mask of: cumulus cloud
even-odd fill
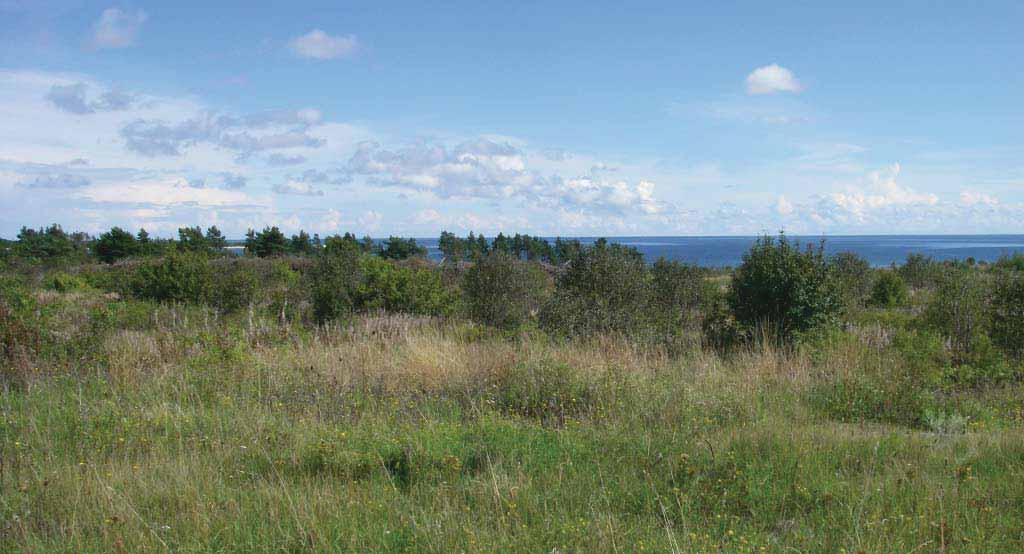
[[[999,204],[999,200],[996,198],[988,194],[976,191],[969,190],[965,190],[960,193],[959,199],[961,204],[965,206],[995,206]]]
[[[130,46],[135,42],[140,29],[148,18],[147,14],[143,10],[131,11],[126,11],[116,8],[108,8],[103,11],[100,17],[93,26],[92,44],[96,49],[113,48],[122,48]]]
[[[30,180],[19,182],[18,185],[24,188],[47,189],[81,188],[89,185],[90,181],[85,177],[78,175],[63,173],[61,174],[51,174],[39,175]]]
[[[319,60],[329,60],[339,58],[348,57],[354,54],[358,46],[357,38],[353,35],[339,36],[332,36],[319,29],[313,29],[308,33],[292,40],[289,44],[292,51],[297,55],[301,57]]]
[[[116,111],[130,108],[134,100],[133,96],[125,92],[112,90],[104,92],[91,101],[87,97],[87,85],[81,82],[65,85],[53,85],[47,94],[46,99],[57,108],[66,112],[81,115],[105,111]]]
[[[300,181],[291,180],[281,184],[274,184],[273,191],[279,194],[307,196],[323,196],[325,192],[314,188],[311,184]]]
[[[654,197],[654,183],[644,180],[633,182],[623,179],[609,179],[604,176],[604,166],[596,165],[600,171],[569,178],[553,172],[545,172],[529,167],[527,154],[510,144],[480,138],[449,147],[442,144],[424,143],[390,151],[375,143],[362,143],[349,161],[348,170],[351,174],[365,176],[371,184],[398,187],[431,194],[443,198],[470,199],[510,199],[524,202],[535,207],[558,208],[654,214],[663,211],[665,205]]]
[[[746,89],[748,93],[753,95],[768,94],[773,94],[781,92],[800,92],[803,88],[792,72],[788,69],[776,64],[772,64],[754,69],[746,78]]]

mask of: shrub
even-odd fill
[[[454,308],[454,298],[442,284],[440,274],[433,269],[402,267],[375,256],[346,251],[339,255],[323,255],[312,273],[314,315],[318,323],[333,319],[342,319],[352,312],[380,310],[428,315],[448,315]]]
[[[743,257],[743,261],[733,276],[728,297],[728,303],[737,321],[748,329],[761,331],[778,340],[787,341],[797,334],[834,321],[843,306],[835,277],[824,256],[822,247],[801,250],[798,243],[792,243],[781,234],[778,239],[766,236],[759,239]]]
[[[997,269],[1013,271],[1024,272],[1024,254],[1019,253],[1015,253],[1012,255],[1002,255],[992,266]]]
[[[131,287],[134,294],[140,298],[166,302],[206,303],[211,299],[214,277],[208,257],[200,254],[187,252],[172,252],[162,259],[145,263],[138,266],[133,277]]]
[[[89,285],[85,279],[80,276],[61,272],[57,272],[52,274],[46,279],[45,286],[50,289],[60,292],[70,292],[89,288]]]
[[[605,332],[615,332],[634,335],[642,331],[649,320],[648,307],[650,284],[642,256],[635,249],[608,243],[602,238],[592,246],[578,250],[571,259],[567,267],[557,281],[555,293],[542,310],[541,323],[546,330],[560,334],[583,335]]]
[[[987,284],[980,272],[966,269],[958,269],[947,272],[940,281],[937,289],[926,308],[923,316],[925,324],[938,330],[949,339],[955,364],[968,361],[978,337],[987,326],[989,293]]]
[[[847,306],[858,306],[863,304],[872,290],[872,286],[874,279],[874,274],[868,261],[854,252],[841,252],[831,257],[829,261],[833,272],[836,277],[840,292]]]
[[[654,326],[670,344],[674,344],[690,330],[695,330],[701,322],[701,312],[706,309],[709,301],[713,297],[714,287],[705,279],[706,271],[699,267],[678,262],[660,259],[650,268],[650,288],[649,315]]]
[[[906,304],[909,298],[907,285],[896,271],[881,271],[874,283],[871,289],[869,304],[877,307],[888,308],[901,306]]]
[[[920,254],[909,254],[904,264],[897,269],[898,273],[907,284],[914,288],[930,288],[935,286],[940,280],[943,272],[942,265],[935,261],[930,257]]]
[[[506,329],[518,328],[534,316],[548,295],[550,288],[549,278],[540,267],[533,263],[525,262],[505,253],[493,251],[488,255],[480,257],[465,273],[462,280],[462,288],[467,311],[471,319],[484,324]]]
[[[1009,355],[1018,360],[1024,358],[1024,273],[1018,272],[1000,271],[996,273],[991,302],[991,339],[1002,350]]]
[[[233,312],[247,307],[257,301],[261,282],[254,268],[242,263],[242,260],[232,260],[234,263],[218,268],[217,278],[213,284],[210,295],[210,301],[213,306],[224,312]]]
[[[448,315],[454,310],[454,299],[448,290],[442,285],[440,273],[430,268],[413,268],[399,266],[381,258],[365,254],[359,260],[361,280],[352,294],[356,310],[363,311],[385,310],[391,312],[401,312],[424,315]]]
[[[311,271],[312,297],[315,320],[320,323],[345,317],[354,310],[353,292],[361,278],[358,249],[337,248],[333,253],[330,249],[331,242],[329,238],[327,251],[319,259],[315,268]]]

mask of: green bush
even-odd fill
[[[768,236],[761,237],[743,257],[743,261],[734,274],[729,291],[728,302],[735,318],[745,328],[763,333],[777,340],[788,341],[797,334],[834,321],[843,308],[838,283],[821,247],[801,249],[799,244],[791,242],[782,234],[776,239]]]
[[[917,288],[931,288],[937,285],[941,279],[943,272],[943,266],[930,257],[920,254],[909,254],[904,264],[897,269],[900,276],[910,287]]]
[[[976,342],[986,329],[988,322],[989,288],[982,274],[977,271],[966,269],[955,269],[946,272],[939,282],[937,290],[928,303],[923,314],[923,320],[926,325],[941,332],[950,342],[954,363],[964,363],[969,361]]]
[[[162,259],[147,262],[137,266],[132,279],[131,287],[133,294],[139,298],[167,302],[206,303],[210,301],[213,293],[214,274],[208,256],[190,252],[171,252]]]
[[[416,268],[400,266],[373,255],[356,255],[353,251],[339,255],[323,255],[312,273],[314,314],[317,321],[322,322],[333,319],[342,319],[352,312],[363,312],[379,310],[426,315],[448,315],[455,309],[455,298],[442,284],[440,273],[430,268]]]
[[[1024,272],[1012,271],[1000,271],[996,273],[991,302],[991,337],[993,342],[1008,355],[1018,360],[1024,358]]]
[[[567,267],[557,281],[555,293],[541,311],[541,326],[551,332],[564,335],[587,335],[609,331],[636,336],[646,330],[649,318],[650,281],[642,257],[635,249],[608,243],[603,238],[592,246],[579,250],[570,261]]]
[[[909,298],[908,288],[906,284],[897,272],[893,271],[881,271],[875,281],[871,289],[869,304],[876,307],[889,308],[902,306],[906,304]]]
[[[847,306],[859,306],[863,304],[872,290],[874,278],[874,273],[868,261],[854,252],[841,252],[831,257],[829,261],[833,272],[836,277],[841,294]]]
[[[69,292],[81,290],[89,288],[89,285],[85,279],[77,275],[73,275],[63,272],[56,272],[47,277],[44,284],[45,287],[59,292]]]
[[[449,315],[454,309],[454,297],[443,285],[439,272],[429,268],[414,268],[399,266],[379,257],[364,254],[360,259],[360,271],[362,278],[353,295],[357,309],[361,311],[370,311],[381,310],[426,315]]]
[[[493,251],[487,255],[482,256],[463,274],[462,289],[467,312],[471,319],[484,324],[505,329],[515,329],[532,319],[548,297],[551,287],[548,276],[537,264],[520,260],[510,255],[497,251]]]
[[[229,313],[245,308],[257,302],[261,285],[260,277],[253,268],[241,260],[231,260],[235,262],[225,267],[217,267],[217,277],[214,281],[210,293],[210,301],[213,306],[224,312]]]
[[[648,316],[651,320],[653,329],[662,337],[663,342],[673,347],[683,347],[687,345],[683,340],[688,337],[699,340],[699,331],[702,321],[702,312],[706,312],[715,293],[714,286],[705,279],[707,271],[703,268],[674,261],[659,259],[650,269],[650,298],[648,302]]]

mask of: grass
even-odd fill
[[[559,343],[538,335],[504,336],[465,323],[398,316],[364,316],[350,325],[310,331],[259,314],[223,319],[201,308],[161,307],[85,291],[36,294],[50,337],[77,350],[59,349],[36,365],[10,369],[0,403],[0,550],[12,552],[521,552],[1012,552],[1024,550],[1024,413],[1020,384],[958,391],[928,386],[894,332],[879,318],[792,352],[755,348],[725,357],[699,350],[675,358],[612,338]],[[892,382],[914,389],[900,395]]]

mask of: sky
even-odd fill
[[[961,234],[1024,233],[1024,15],[1022,2],[463,2],[429,3],[353,2],[145,2],[0,0],[0,236],[11,238],[22,228],[58,224],[96,234],[115,226],[173,237],[180,226],[217,226],[232,238],[250,229],[276,224],[286,231],[436,237],[441,231],[579,236],[810,234]]]

